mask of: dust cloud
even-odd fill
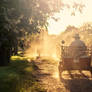
[[[42,31],[39,35],[39,36],[35,38],[33,42],[31,42],[29,47],[25,52],[25,56],[32,58],[33,56],[33,58],[40,57],[45,57],[52,58],[58,60],[59,60],[60,56],[60,40],[58,40],[58,35],[49,35],[47,31]]]

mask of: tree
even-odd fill
[[[3,65],[7,65],[10,61],[10,57],[12,54],[17,52],[18,44],[22,37],[23,37],[29,33],[31,34],[34,33],[39,32],[39,29],[45,25],[46,25],[46,20],[48,16],[49,11],[50,12],[48,7],[46,3],[42,0],[40,0],[40,3],[39,0],[26,0],[28,1],[24,0],[1,0],[0,3],[0,58],[1,56],[0,61],[1,61],[0,63],[1,67]],[[46,7],[43,7],[44,6]]]
[[[81,31],[89,31],[87,32],[92,33],[92,22],[86,22],[88,23],[84,23],[80,28]]]
[[[68,25],[65,31],[66,32],[73,31],[77,31],[79,29],[77,27],[69,25],[69,27]]]
[[[43,27],[46,27],[47,25],[47,21],[48,17],[52,15],[55,12],[59,12],[62,7],[64,7],[64,5],[62,1],[63,0],[46,0],[48,1],[44,0],[0,0],[0,57],[3,57],[1,58],[0,59],[0,65],[6,65],[11,61],[9,60],[11,55],[15,53],[16,55],[18,47],[18,46],[21,40],[21,38],[23,38],[28,35],[31,34],[36,33],[41,31],[39,30]]]

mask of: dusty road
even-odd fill
[[[67,71],[65,72],[63,72],[62,77],[63,75],[63,79],[60,80],[59,76],[58,75],[58,63],[57,61],[53,61],[51,62],[47,60],[38,60],[37,59],[36,64],[39,68],[37,73],[37,77],[39,81],[44,87],[47,91],[48,92],[92,92],[92,79],[90,73],[91,72],[85,71],[81,72],[77,71],[71,71],[71,73]]]

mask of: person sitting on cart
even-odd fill
[[[69,52],[72,52],[70,53],[72,57],[76,57],[77,59],[77,57],[86,56],[87,52],[86,54],[87,48],[84,42],[80,40],[79,34],[75,34],[74,39],[74,41],[70,44],[69,48]]]

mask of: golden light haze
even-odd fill
[[[59,34],[66,29],[67,26],[70,25],[77,27],[81,26],[82,24],[88,22],[92,22],[92,0],[63,0],[65,4],[66,3],[67,3],[72,6],[72,4],[73,2],[80,3],[84,4],[85,6],[83,9],[82,13],[81,13],[78,11],[76,11],[75,16],[71,16],[71,11],[72,13],[73,9],[64,8],[64,10],[61,10],[60,13],[57,13],[53,16],[58,19],[57,21],[53,20],[52,16],[48,21],[49,25],[48,26],[48,31],[49,29],[48,33],[51,34]]]
[[[49,29],[48,33],[47,34],[44,30],[43,34],[42,31],[39,35],[40,38],[35,38],[35,42],[34,40],[30,45],[30,48],[25,52],[25,56],[26,55],[30,57],[34,57],[41,56],[41,57],[45,56],[49,57],[48,56],[56,59],[60,59],[60,44],[61,40],[63,40],[64,39],[66,43],[65,44],[65,45],[69,45],[73,39],[71,36],[72,35],[75,33],[70,33],[65,35],[61,37],[53,35],[48,35],[49,32],[49,34],[59,34],[65,30],[68,25],[72,25],[76,27],[78,27],[82,25],[83,23],[87,22],[91,22],[92,20],[92,13],[91,11],[92,7],[91,3],[92,5],[92,0],[64,0],[66,4],[68,1],[70,5],[71,4],[72,6],[72,2],[75,1],[75,2],[84,4],[86,6],[83,8],[83,12],[81,13],[78,11],[74,12],[76,13],[75,16],[71,16],[71,12],[73,11],[72,9],[74,8],[70,9],[64,8],[63,12],[61,9],[60,13],[56,13],[54,16],[55,19],[56,17],[56,22],[53,18],[53,16],[48,20],[49,24],[48,29]],[[67,39],[68,38],[70,39]]]

